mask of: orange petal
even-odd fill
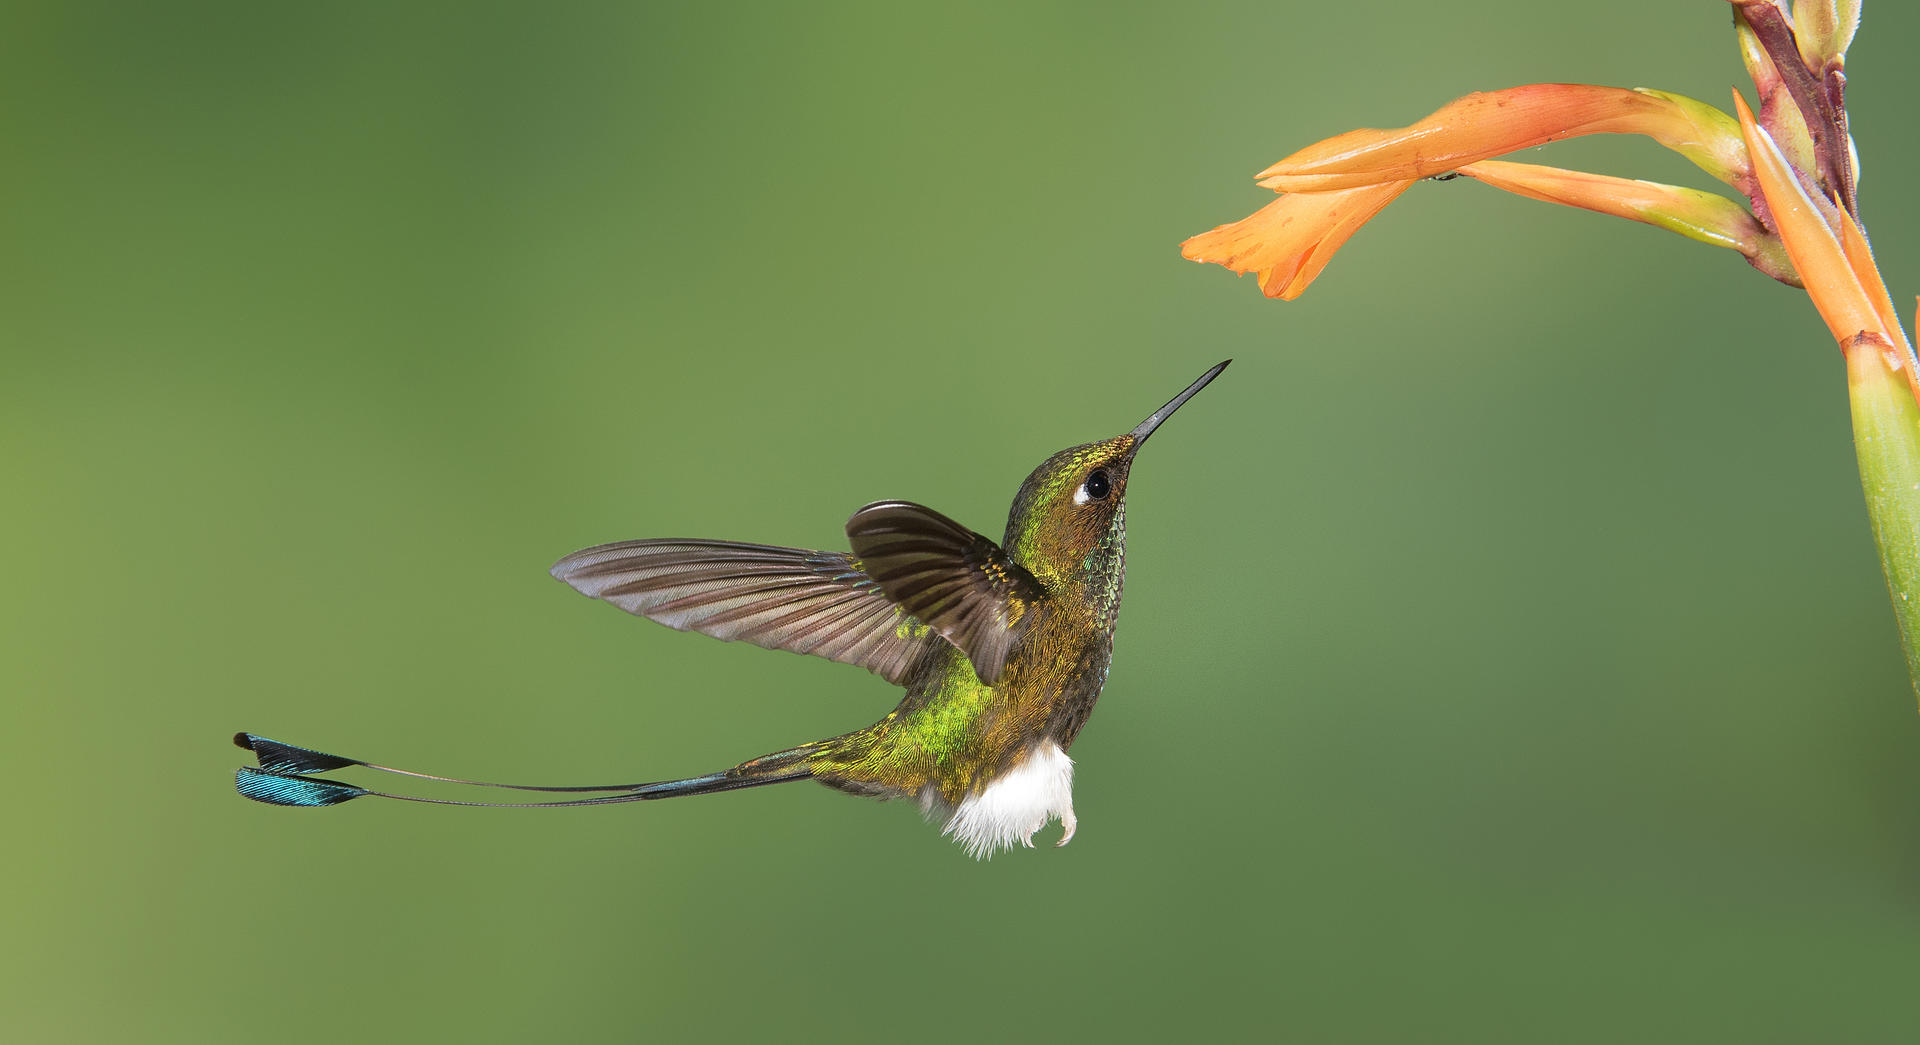
[[[1490,160],[1459,167],[1459,173],[1490,185],[1534,199],[1581,208],[1655,225],[1711,245],[1730,247],[1750,256],[1759,251],[1758,240],[1766,233],[1743,206],[1723,197],[1690,188],[1538,165]]]
[[[1545,202],[1576,207],[1653,225],[1704,243],[1736,249],[1765,274],[1798,287],[1799,282],[1777,236],[1767,232],[1743,205],[1721,196],[1689,188],[1552,167],[1488,159],[1458,168],[1459,173],[1500,189]]]
[[[1908,342],[1887,288],[1874,262],[1870,246],[1863,232],[1851,216],[1842,209],[1839,213],[1841,228],[1841,245],[1854,276],[1873,307],[1885,330],[1896,339],[1908,360],[1913,356],[1912,344]],[[1920,385],[1916,385],[1916,393],[1920,395]]]
[[[1789,255],[1815,305],[1838,343],[1845,344],[1861,331],[1875,332],[1890,342],[1898,335],[1886,330],[1878,310],[1858,278],[1837,234],[1773,140],[1758,126],[1744,100],[1736,90],[1734,97],[1737,115],[1751,155],[1760,190]]]
[[[1285,194],[1245,219],[1190,238],[1182,244],[1182,255],[1191,260],[1220,264],[1238,273],[1257,272],[1263,294],[1288,300],[1296,299],[1325,267],[1334,253],[1364,224],[1413,183],[1409,179],[1334,192]]]
[[[1663,92],[1571,84],[1536,84],[1463,96],[1413,125],[1395,130],[1357,130],[1308,146],[1258,174],[1260,185],[1283,192],[1332,190],[1437,175],[1480,160],[1566,138],[1595,133],[1641,133],[1681,153],[1721,181],[1731,184],[1746,173],[1747,161],[1737,128],[1725,114],[1692,99]]]

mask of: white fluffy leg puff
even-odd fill
[[[1017,844],[1032,848],[1034,835],[1053,819],[1060,819],[1064,833],[1055,846],[1065,846],[1073,837],[1078,824],[1072,806],[1073,761],[1055,744],[1049,741],[1032,750],[1026,758],[979,793],[966,797],[945,823],[942,833],[953,836],[974,858],[990,858],[994,853]]]

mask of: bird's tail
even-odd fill
[[[259,767],[241,767],[236,774],[236,788],[245,797],[269,804],[303,807],[331,806],[366,796],[429,804],[491,807],[550,808],[591,806],[697,795],[769,785],[813,777],[812,764],[824,745],[810,744],[765,756],[717,773],[674,780],[634,784],[579,786],[537,786],[494,783],[421,773],[298,747],[244,732],[234,735],[235,745],[255,753]],[[590,797],[519,803],[465,801],[388,793],[310,774],[358,767],[431,781],[509,790],[586,795]]]

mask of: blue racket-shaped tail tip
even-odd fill
[[[234,735],[235,746],[255,753],[260,768],[272,773],[294,774],[330,771],[363,764],[359,761],[286,744],[245,732]]]
[[[250,799],[268,804],[299,807],[318,807],[336,805],[371,793],[365,789],[329,780],[290,774],[273,773],[249,767],[241,767],[236,772],[236,787],[240,794]]]

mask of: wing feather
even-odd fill
[[[846,527],[852,546],[874,582],[893,600],[967,654],[978,676],[990,684],[998,680],[1012,645],[1029,626],[1046,593],[1038,581],[991,540],[932,510],[913,503],[896,501],[871,504],[854,515]]]
[[[893,600],[850,554],[720,541],[669,539],[620,542],[582,550],[560,560],[552,569],[553,576],[589,596],[674,628],[858,665],[901,685],[922,653],[944,640]]]

